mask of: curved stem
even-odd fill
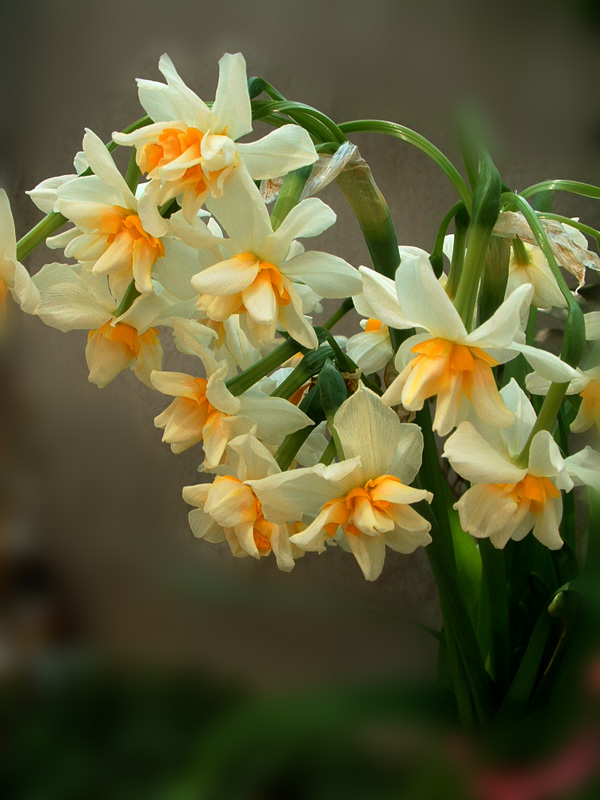
[[[454,186],[468,211],[471,212],[472,200],[471,191],[453,163],[434,145],[420,134],[402,125],[388,121],[376,120],[359,120],[342,123],[338,126],[343,133],[362,132],[382,133],[393,136],[409,143],[421,150],[439,166]]]

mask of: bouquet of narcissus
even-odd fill
[[[425,547],[438,586],[443,623],[440,639],[440,677],[464,726],[481,726],[545,708],[578,682],[571,679],[597,606],[594,589],[600,562],[600,461],[593,429],[600,421],[600,312],[586,309],[586,271],[600,269],[600,260],[588,245],[600,232],[551,209],[560,191],[600,199],[600,188],[566,180],[545,181],[518,193],[507,189],[482,142],[474,135],[461,136],[465,177],[432,143],[400,124],[371,120],[336,123],[310,106],[289,101],[261,77],[248,80],[241,54],[223,56],[214,101],[205,103],[185,84],[166,54],[158,63],[165,82],[138,80],[139,98],[145,114],[106,144],[88,129],[72,175],[48,178],[28,194],[47,216],[17,243],[6,194],[1,195],[2,251],[0,286],[27,312],[60,331],[89,330],[85,352],[90,381],[103,388],[129,367],[149,389],[165,395],[165,409],[154,421],[175,454],[195,448],[203,477],[183,490],[193,534],[209,546],[224,544],[236,557],[273,558],[281,570],[290,571],[299,557],[341,547],[371,582],[381,574],[388,549],[404,555]],[[437,164],[456,191],[456,202],[441,222],[431,253],[397,242],[387,204],[349,136],[358,131],[391,135],[418,147]],[[371,263],[363,267],[313,247],[313,241],[337,221],[333,210],[315,195],[335,180],[356,216],[368,246]],[[539,314],[554,317],[563,328],[560,354],[541,347],[535,333]],[[179,351],[197,359],[191,374],[168,370],[160,343],[171,335]],[[42,242],[65,256],[31,276],[20,262]],[[356,313],[356,333],[347,339],[333,334],[336,323],[350,310]],[[339,309],[323,324],[315,324],[323,300],[340,299]],[[121,174],[110,154],[118,147],[131,151],[127,174]],[[252,132],[258,120],[274,128],[260,139]]]

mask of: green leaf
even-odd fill
[[[348,394],[346,385],[342,376],[330,359],[327,359],[319,375],[318,381],[321,403],[326,418],[331,427],[333,423],[333,419],[338,409],[347,398]]]

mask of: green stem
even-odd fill
[[[299,451],[306,441],[314,429],[313,424],[306,427],[286,436],[284,440],[275,454],[275,459],[281,470],[284,471],[288,469]]]
[[[516,462],[518,466],[526,467],[529,459],[529,452],[533,439],[537,433],[544,430],[548,431],[552,431],[562,404],[569,383],[552,383],[544,400],[536,421],[528,438],[525,445]]]
[[[21,261],[29,255],[33,250],[64,225],[68,221],[63,215],[56,212],[52,212],[45,217],[39,222],[26,234],[21,238],[17,244],[16,255],[17,261]]]
[[[423,136],[408,128],[393,122],[377,120],[358,120],[340,124],[339,127],[344,133],[363,132],[381,133],[393,136],[409,143],[418,148],[436,163],[449,179],[457,191],[466,208],[470,213],[472,202],[471,193],[466,183],[454,165],[439,149]]]
[[[483,539],[478,543],[482,559],[485,590],[488,592],[491,629],[493,676],[496,682],[503,688],[507,685],[510,675],[510,665],[511,649],[506,571],[505,564],[505,555],[503,550],[497,550],[488,539]]]
[[[141,177],[141,171],[137,163],[136,156],[136,151],[133,147],[130,157],[125,177],[127,185],[134,195]]]
[[[464,205],[461,200],[449,210],[441,222],[430,258],[431,263],[435,273],[438,278],[443,274],[443,250],[444,240],[450,223],[459,212],[464,209]]]
[[[271,396],[278,397],[289,398],[304,385],[315,375],[319,373],[328,358],[331,358],[334,354],[332,348],[325,346],[307,353],[300,362],[285,380],[273,391]]]
[[[322,327],[329,330],[335,326],[354,306],[353,299],[350,297],[344,300],[338,308],[327,320]]]
[[[289,212],[299,202],[301,194],[312,171],[312,164],[293,171],[289,173],[284,179],[282,186],[271,213],[271,224],[274,231],[279,227]]]
[[[114,317],[118,318],[128,310],[140,294],[135,285],[135,281],[133,279],[128,286],[124,295],[118,306],[114,312]]]
[[[562,191],[576,194],[594,199],[600,199],[600,187],[585,183],[568,180],[547,180],[531,186],[519,193],[524,198],[528,198],[543,192],[552,191]]]
[[[452,256],[448,278],[446,285],[446,292],[452,301],[456,294],[464,264],[469,218],[466,212],[460,212],[456,215],[455,224],[455,235]]]
[[[331,463],[336,454],[337,450],[335,441],[332,437],[329,442],[322,455],[319,463],[327,465]]]
[[[305,352],[305,348],[300,345],[293,339],[288,339],[255,364],[227,381],[226,385],[230,392],[235,396],[241,395],[261,379],[276,369],[299,352]]]
[[[516,264],[521,265],[527,265],[531,263],[531,259],[529,254],[524,244],[518,236],[512,240],[512,246],[514,253],[515,260]]]

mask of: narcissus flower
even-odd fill
[[[504,548],[509,539],[522,540],[532,529],[534,537],[550,549],[560,549],[563,543],[559,531],[562,514],[561,490],[570,491],[574,485],[558,446],[548,431],[538,431],[531,443],[528,465],[523,466],[518,463],[518,458],[535,424],[536,414],[525,394],[514,380],[501,390],[502,399],[514,414],[514,423],[501,431],[481,423],[462,422],[446,443],[444,453],[457,473],[472,484],[456,504],[463,529],[478,538],[489,538],[496,548]]]
[[[47,265],[34,276],[34,283],[42,298],[37,313],[44,323],[61,331],[89,330],[88,341],[85,354],[89,370],[89,380],[101,388],[107,385],[124,369],[133,368],[138,379],[150,386],[150,373],[161,366],[162,350],[156,325],[166,323],[169,315],[169,307],[165,300],[154,294],[139,297],[125,314],[116,319],[114,315],[117,304],[110,291],[106,279],[82,268],[55,263]]]
[[[525,345],[523,327],[533,291],[529,284],[517,288],[485,323],[469,333],[452,302],[435,276],[427,258],[412,256],[403,261],[396,274],[396,283],[365,267],[359,268],[363,278],[363,294],[355,298],[355,306],[361,315],[371,317],[377,308],[380,319],[391,327],[399,329],[425,329],[406,340],[398,350],[395,363],[398,374],[381,399],[390,406],[400,405],[411,412],[421,409],[426,399],[435,397],[437,402],[433,428],[441,435],[446,435],[472,412],[492,426],[507,428],[515,418],[501,400],[492,369],[522,353],[537,368],[552,380],[564,380],[566,374],[572,377],[572,370],[552,354]]]
[[[238,437],[228,444],[228,467],[223,467],[213,482],[184,487],[183,498],[188,504],[196,507],[188,516],[193,535],[212,543],[227,541],[234,556],[260,558],[274,553],[279,569],[287,572],[294,568],[294,558],[300,554],[290,541],[290,534],[295,532],[300,526],[274,523],[265,518],[261,503],[251,486],[252,481],[277,474],[279,467],[268,449],[251,434]]]
[[[379,320],[371,318],[360,322],[363,331],[349,338],[346,345],[346,350],[351,359],[367,374],[379,371],[391,360],[394,354],[390,339],[388,327]]]
[[[294,405],[284,398],[270,397],[255,389],[250,390],[240,397],[233,396],[225,384],[230,370],[226,361],[218,361],[206,350],[198,349],[197,355],[202,359],[207,378],[197,378],[180,372],[153,372],[150,377],[152,384],[158,391],[176,398],[155,420],[155,426],[164,429],[163,441],[168,442],[174,453],[180,453],[202,440],[206,458],[204,468],[209,469],[215,468],[221,463],[228,441],[241,435],[252,432],[262,441],[268,444],[279,444],[286,435],[311,424],[310,418]]]
[[[137,153],[137,164],[152,183],[142,202],[142,215],[144,223],[155,236],[162,236],[167,229],[156,208],[173,198],[178,198],[185,216],[190,224],[207,198],[221,196],[225,190],[228,179],[242,162],[254,179],[265,179],[285,175],[290,171],[314,163],[318,156],[306,130],[292,124],[284,125],[256,142],[238,143],[238,139],[252,132],[252,115],[244,58],[239,54],[224,54],[219,63],[219,79],[214,102],[210,108],[182,81],[169,57],[164,54],[158,63],[167,84],[138,79],[139,100],[154,123],[129,134],[113,133],[113,139],[120,144],[135,146]]]
[[[400,422],[396,414],[384,405],[374,393],[362,386],[340,408],[335,416],[334,422],[346,459],[329,467],[322,465],[294,470],[249,482],[263,506],[265,517],[276,522],[295,521],[307,516],[313,518],[305,529],[290,538],[302,550],[324,552],[326,542],[336,538],[340,545],[354,554],[367,580],[375,580],[383,569],[386,545],[397,552],[408,553],[431,542],[430,524],[410,506],[423,500],[431,502],[431,493],[410,486],[420,467],[423,447],[422,435],[418,426]]]
[[[153,292],[152,273],[157,261],[173,260],[171,271],[183,270],[182,261],[196,260],[196,252],[173,239],[155,238],[145,229],[138,213],[138,200],[126,183],[103,142],[92,132],[87,130],[83,142],[84,153],[95,175],[79,177],[63,183],[57,189],[54,208],[74,223],[76,227],[47,240],[50,247],[65,247],[65,255],[86,263],[97,275],[108,275],[113,295],[121,297],[132,280],[140,293]],[[165,234],[169,228],[166,222]]]
[[[223,321],[234,315],[240,315],[240,321],[252,343],[261,347],[270,344],[275,336],[278,323],[299,343],[310,348],[318,347],[317,337],[310,322],[303,314],[302,283],[323,298],[341,298],[355,294],[362,288],[359,272],[342,259],[324,252],[304,251],[295,239],[316,236],[331,226],[336,218],[334,212],[318,198],[305,199],[292,209],[277,230],[273,230],[268,212],[260,193],[245,172],[238,171],[230,181],[226,195],[209,203],[209,208],[228,234],[228,239],[217,239],[224,260],[204,269],[192,278],[192,284],[199,293],[198,306],[202,314],[215,321]],[[196,226],[199,231],[204,224],[198,220]]]
[[[17,260],[16,247],[16,238],[14,222],[6,192],[0,188],[0,316],[3,315],[7,296],[9,292],[25,313],[32,314],[36,312],[40,300],[39,293],[26,268]]]

